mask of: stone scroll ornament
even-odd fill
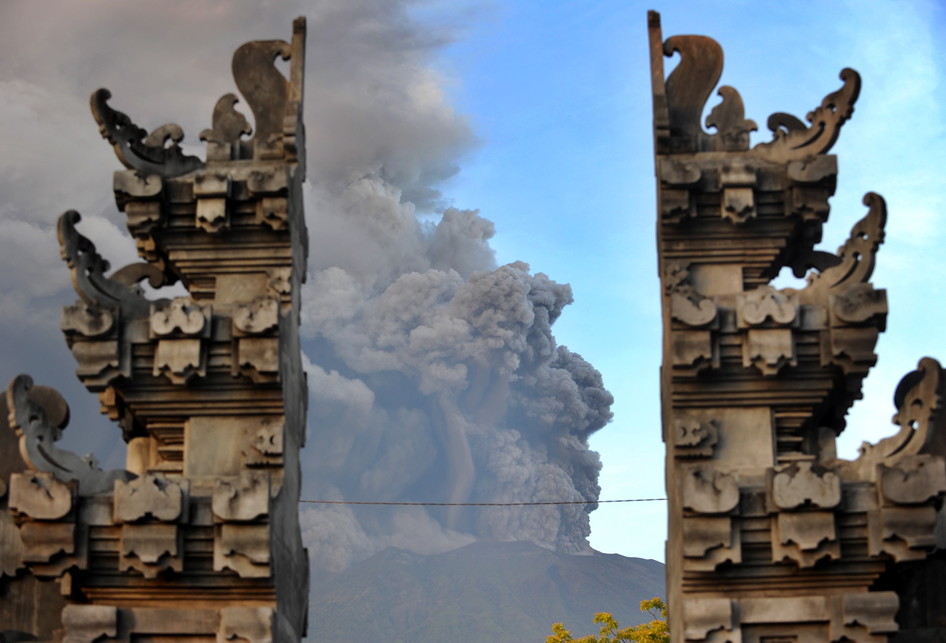
[[[77,231],[76,224],[82,219],[78,212],[70,210],[59,218],[57,229],[62,258],[68,265],[75,290],[86,304],[92,307],[119,311],[130,317],[147,316],[153,302],[144,297],[137,285],[146,280],[154,289],[172,283],[177,280],[172,278],[152,264],[142,262],[125,266],[110,276],[105,276],[110,264],[98,253],[93,242]]]
[[[20,441],[20,450],[29,468],[35,471],[49,473],[62,482],[77,481],[79,496],[93,496],[112,492],[115,480],[128,481],[137,476],[125,470],[104,471],[99,468],[94,457],[90,455],[82,456],[55,446],[69,420],[68,406],[58,392],[48,387],[34,387],[32,378],[27,375],[19,375],[10,382],[6,392],[6,406],[8,410],[10,426],[15,429]]]
[[[179,145],[184,135],[181,126],[172,123],[163,125],[150,133],[137,125],[125,114],[110,107],[107,102],[111,97],[109,90],[102,88],[93,93],[90,100],[93,115],[100,128],[101,133],[112,145],[118,158],[127,168],[135,170],[143,175],[155,174],[167,178],[179,176],[203,167],[203,161],[197,157],[185,155]]]
[[[666,80],[666,99],[669,117],[669,132],[680,148],[675,151],[745,151],[750,149],[749,133],[758,129],[755,121],[745,118],[744,103],[738,91],[731,86],[721,86],[716,93],[723,99],[710,112],[705,121],[706,127],[716,129],[715,135],[705,132],[700,124],[701,115],[723,71],[723,50],[716,41],[706,36],[684,35],[668,37],[662,46],[663,55],[668,57],[680,53],[680,62]],[[751,149],[756,156],[774,162],[783,163],[825,153],[833,146],[845,121],[851,117],[860,89],[860,77],[854,69],[846,68],[841,71],[842,87],[826,96],[818,107],[807,114],[807,125],[797,117],[784,113],[775,113],[768,118],[767,125],[773,135],[773,141],[758,144]]]

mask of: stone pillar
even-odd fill
[[[851,68],[840,71],[841,85],[808,114],[806,123],[786,113],[768,118],[773,140],[750,147],[749,132],[756,129],[735,89],[724,85],[702,128],[702,113],[722,73],[722,48],[705,36],[673,36],[664,41],[658,13],[649,13],[658,211],[657,229],[663,317],[662,410],[669,510],[667,581],[672,641],[734,642],[886,641],[898,631],[897,610],[911,597],[876,584],[883,574],[899,561],[923,561],[936,545],[933,526],[946,489],[946,445],[939,406],[946,384],[940,364],[925,357],[897,388],[898,434],[866,449],[856,462],[837,459],[833,441],[845,427],[845,413],[861,394],[861,382],[875,361],[874,346],[887,318],[886,295],[869,282],[878,245],[883,241],[886,207],[882,197],[869,192],[863,200],[868,211],[835,254],[816,250],[835,187],[838,159],[828,153],[859,94],[860,78]],[[809,280],[804,289],[777,289],[769,284],[785,266]],[[666,78],[663,59],[678,53],[681,61]]]
[[[299,453],[305,439],[306,385],[299,345],[300,286],[305,276],[307,237],[301,199],[305,152],[302,118],[305,20],[295,20],[291,41],[254,41],[237,49],[233,62],[234,81],[254,115],[255,133],[237,108],[235,94],[223,95],[213,110],[211,126],[199,135],[207,144],[206,162],[184,154],[179,145],[184,133],[173,123],[148,133],[109,105],[110,93],[102,88],[92,95],[92,113],[126,170],[114,173],[114,195],[143,260],[106,276],[107,262],[75,227],[80,214],[68,211],[59,221],[59,239],[81,300],[63,310],[61,326],[77,362],[79,379],[100,398],[102,411],[119,424],[128,447],[127,470],[102,472],[90,462],[51,446],[59,436],[49,403],[32,399],[32,381],[23,375],[13,380],[6,395],[29,466],[10,478],[9,503],[24,546],[23,565],[40,578],[59,578],[68,604],[61,610],[61,638],[68,641],[162,639],[173,636],[194,640],[298,641],[305,634],[309,570],[298,521],[300,478]],[[154,289],[180,282],[187,295],[149,300],[138,286],[146,279]],[[277,56],[289,60],[289,79],[273,65]]]

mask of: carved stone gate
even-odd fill
[[[767,119],[773,140],[750,147],[749,134],[757,125],[746,118],[739,93],[729,85],[718,88],[721,101],[709,113],[704,131],[700,116],[722,72],[722,49],[705,36],[662,36],[659,15],[651,11],[649,22],[658,203],[658,248],[663,310],[662,410],[669,506],[668,585],[672,641],[758,643],[942,640],[946,624],[915,605],[943,604],[943,598],[924,596],[914,588],[930,580],[934,563],[926,559],[937,544],[934,531],[946,488],[946,428],[940,406],[946,392],[944,373],[937,361],[925,357],[895,391],[897,435],[865,447],[856,461],[838,460],[833,446],[852,403],[861,396],[861,382],[877,359],[873,351],[887,313],[886,293],[869,282],[887,214],[883,198],[870,192],[863,199],[868,211],[835,254],[816,250],[835,187],[838,159],[828,153],[859,95],[860,79],[854,69],[841,70],[842,85],[802,120],[780,112]],[[804,289],[776,289],[769,283],[786,266],[809,281]],[[679,65],[665,78],[664,56],[681,55]],[[921,560],[904,573],[902,563]]]
[[[211,127],[199,135],[207,144],[206,162],[181,151],[182,128],[170,123],[148,133],[109,105],[110,93],[102,88],[93,94],[90,106],[103,134],[127,169],[114,174],[114,196],[144,261],[107,274],[108,263],[76,228],[81,216],[70,210],[59,219],[59,241],[80,300],[62,311],[62,327],[84,385],[99,396],[102,411],[117,422],[128,445],[126,470],[108,471],[55,445],[68,419],[68,406],[57,392],[18,375],[7,388],[0,438],[5,456],[0,506],[0,589],[4,595],[2,638],[78,641],[298,641],[306,630],[308,567],[298,525],[299,453],[305,434],[306,382],[301,366],[298,334],[300,286],[305,274],[307,239],[301,199],[305,153],[302,117],[305,20],[295,20],[291,41],[255,41],[238,48],[232,62],[236,84],[254,115],[254,129],[236,108],[237,96],[227,93],[214,107]],[[181,282],[187,296],[150,300],[139,286],[145,279],[154,288]],[[275,68],[276,57],[289,60],[289,79]]]

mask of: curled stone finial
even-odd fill
[[[277,56],[288,61],[292,51],[289,43],[281,40],[247,42],[237,49],[233,56],[232,67],[234,78],[238,88],[252,110],[255,121],[255,134],[253,140],[257,146],[272,147],[283,130],[283,121],[290,92],[290,83],[274,65]]]
[[[12,380],[6,391],[6,405],[10,409],[9,420],[20,439],[20,449],[30,469],[51,474],[62,482],[78,481],[80,496],[92,496],[111,492],[116,480],[129,481],[135,475],[123,470],[102,471],[98,468],[93,456],[81,457],[69,451],[59,449],[53,444],[60,439],[62,430],[68,422],[68,408],[60,393],[46,387],[41,396],[31,395],[33,380],[27,375],[19,375]]]
[[[244,115],[236,110],[235,106],[239,101],[235,94],[227,93],[218,100],[213,111],[212,122],[212,128],[203,130],[200,134],[200,139],[208,143],[208,161],[221,160],[227,160],[239,158],[241,136],[252,133],[252,128]]]
[[[184,155],[178,143],[183,139],[183,130],[177,124],[167,124],[160,127],[150,134],[132,122],[127,115],[108,106],[107,102],[111,97],[111,93],[105,88],[96,90],[91,96],[90,102],[93,115],[100,128],[101,135],[112,144],[118,158],[127,167],[145,175],[157,174],[168,179],[185,174],[203,166],[203,161],[196,157]]]
[[[670,56],[674,53],[680,53],[681,61],[666,80],[666,91],[669,113],[671,137],[682,140],[684,147],[695,151],[701,148],[700,142],[707,137],[700,125],[702,110],[721,75],[723,64],[723,52],[721,46],[713,39],[705,36],[688,35],[668,37],[664,42],[663,51],[665,56]]]
[[[860,448],[861,455],[855,463],[865,468],[881,463],[891,466],[903,458],[920,454],[946,456],[946,417],[941,408],[946,382],[942,368],[937,360],[925,356],[919,361],[917,369],[904,376],[898,385],[893,398],[898,412],[893,416],[893,423],[899,427],[898,433],[875,444],[863,443]]]
[[[838,262],[819,273],[811,275],[807,291],[822,290],[837,291],[855,284],[863,284],[869,280],[874,268],[877,249],[884,240],[884,229],[886,221],[886,205],[884,199],[876,193],[870,192],[864,196],[863,202],[869,209],[868,213],[853,226],[848,240],[837,251]]]
[[[739,151],[749,149],[749,133],[758,129],[757,124],[753,120],[745,118],[744,104],[740,95],[736,89],[730,86],[721,86],[717,93],[724,100],[714,108],[706,118],[706,127],[715,127],[718,133],[718,141],[714,149],[729,151]]]
[[[757,155],[768,160],[779,162],[785,162],[827,152],[837,140],[841,127],[850,117],[854,110],[853,106],[859,95],[861,81],[858,73],[854,69],[846,68],[840,72],[840,78],[845,82],[841,88],[825,97],[820,106],[806,116],[811,126],[805,126],[800,119],[786,113],[776,113],[769,117],[767,124],[774,136],[773,141],[755,146],[754,151]]]
[[[62,258],[67,262],[75,289],[81,298],[89,305],[113,310],[118,309],[131,316],[143,316],[149,313],[151,302],[140,294],[136,284],[146,278],[154,288],[171,282],[164,273],[147,264],[131,264],[120,269],[111,277],[106,277],[104,273],[109,269],[109,263],[99,255],[93,243],[76,229],[76,225],[82,218],[78,212],[71,210],[63,214],[58,221],[58,235]]]

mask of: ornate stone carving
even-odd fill
[[[739,489],[735,480],[732,476],[706,468],[696,467],[689,467],[683,480],[682,491],[684,507],[703,514],[717,514],[726,513],[736,508],[739,501]]]
[[[145,578],[154,579],[161,573],[169,570],[179,572],[183,571],[183,561],[181,547],[181,534],[177,525],[173,524],[124,524],[121,528],[121,542],[119,566],[120,570],[133,569],[142,574]]]
[[[154,174],[167,178],[176,177],[202,167],[203,163],[199,158],[183,154],[178,144],[183,138],[183,132],[180,127],[174,124],[163,125],[149,135],[145,130],[134,124],[127,115],[111,108],[107,103],[112,94],[106,89],[100,89],[92,94],[90,101],[93,115],[100,128],[101,133],[112,145],[119,160],[127,167],[145,175]]]
[[[207,163],[181,153],[182,128],[167,124],[149,135],[108,105],[107,90],[92,95],[93,114],[127,169],[114,174],[116,205],[124,212],[139,255],[145,260],[109,274],[109,265],[76,227],[80,215],[71,211],[60,217],[58,237],[81,301],[63,311],[61,322],[84,385],[99,396],[102,411],[119,424],[128,446],[127,471],[100,472],[92,460],[55,448],[69,409],[56,392],[32,385],[25,375],[14,380],[5,397],[27,461],[8,486],[0,480],[1,519],[0,594],[24,579],[24,570],[38,577],[63,579],[63,597],[56,603],[42,602],[63,641],[136,640],[300,641],[305,634],[307,569],[297,514],[300,488],[298,464],[304,431],[305,379],[299,351],[299,286],[305,275],[307,235],[301,199],[305,174],[302,111],[305,20],[294,21],[292,40],[248,43],[234,57],[233,75],[255,117],[255,138],[230,93],[215,105],[211,127],[200,134],[207,143]],[[180,280],[189,296],[151,301],[142,294],[145,280],[154,289]],[[275,56],[289,59],[288,78],[275,67]]]
[[[737,294],[737,308],[738,312],[737,323],[740,327],[759,326],[765,324],[782,327],[796,324],[798,317],[798,299],[796,293],[778,290],[770,286],[762,286],[751,291]]]
[[[267,333],[276,330],[279,320],[279,302],[277,298],[269,296],[263,296],[257,298],[245,305],[237,306],[232,315],[234,333],[248,335]]]
[[[835,472],[816,465],[809,461],[802,461],[777,468],[772,472],[771,487],[771,499],[780,510],[792,510],[807,506],[825,509],[835,508],[841,503],[841,479]]]
[[[185,495],[181,482],[171,481],[161,474],[147,474],[129,482],[116,481],[114,487],[114,517],[116,521],[125,523],[139,521],[149,518],[162,521],[175,521],[182,517]]]
[[[876,252],[884,237],[884,228],[886,221],[886,206],[883,198],[874,193],[866,193],[863,203],[869,207],[868,214],[854,225],[848,240],[838,250],[836,254],[841,260],[838,264],[810,276],[810,285],[800,293],[804,302],[812,299],[816,295],[828,292],[838,292],[857,284],[865,284],[873,273]]]
[[[214,515],[221,520],[230,521],[252,521],[267,515],[269,511],[269,474],[262,472],[244,471],[236,478],[219,478],[214,489],[212,505]]]
[[[887,641],[902,626],[896,640],[911,640],[929,631],[897,612],[898,604],[909,605],[910,614],[942,612],[942,601],[913,590],[940,575],[934,563],[924,564],[944,527],[941,505],[946,494],[946,425],[939,407],[946,394],[940,365],[927,359],[901,382],[896,395],[898,434],[865,448],[857,461],[839,461],[833,445],[875,359],[874,349],[887,312],[885,292],[870,284],[877,249],[883,240],[886,211],[882,198],[870,192],[863,199],[869,210],[835,254],[817,250],[837,182],[837,159],[827,154],[858,98],[860,79],[854,70],[842,70],[843,87],[827,96],[805,121],[777,112],[767,121],[775,140],[750,148],[748,134],[756,125],[746,117],[741,96],[729,86],[718,90],[723,102],[711,108],[703,130],[700,120],[722,72],[722,49],[706,36],[663,36],[658,13],[648,16],[654,115],[655,165],[658,181],[658,253],[663,291],[664,355],[661,369],[663,434],[667,447],[668,542],[667,579],[671,639],[685,641],[833,641]],[[773,288],[769,283],[787,266],[809,282],[803,290]],[[664,58],[679,52],[679,64],[666,76]]]
[[[804,158],[813,155],[826,153],[836,141],[843,123],[850,118],[860,91],[860,75],[851,68],[843,68],[839,75],[844,84],[840,89],[826,96],[818,107],[807,115],[808,126],[794,116],[784,113],[771,114],[767,122],[767,126],[773,134],[773,141],[756,145],[753,151],[759,157],[778,162],[785,162]]]
[[[9,506],[12,511],[40,520],[57,520],[66,517],[73,508],[75,494],[73,487],[56,479],[51,473],[37,471],[29,473],[11,473]]]
[[[77,294],[91,307],[102,307],[112,310],[119,310],[125,315],[132,317],[147,315],[151,302],[146,299],[128,282],[135,278],[139,281],[147,278],[154,284],[157,276],[153,269],[148,268],[134,269],[126,267],[119,271],[123,275],[120,279],[105,277],[104,273],[108,270],[110,264],[96,252],[95,246],[91,241],[76,230],[75,226],[82,218],[76,211],[68,211],[61,216],[58,223],[58,232],[62,258],[67,262]]]
[[[214,108],[212,118],[212,128],[203,130],[200,134],[200,140],[208,142],[208,161],[225,161],[238,158],[241,135],[253,133],[245,116],[236,110],[235,106],[240,100],[232,93],[227,93],[218,100]]]
[[[55,444],[61,436],[62,427],[54,425],[49,422],[45,408],[29,397],[29,392],[33,385],[32,377],[21,375],[13,379],[7,389],[7,404],[11,411],[11,424],[20,438],[21,452],[29,467],[34,470],[49,473],[64,482],[75,480],[79,488],[79,495],[86,496],[98,495],[111,491],[115,480],[128,480],[135,476],[126,471],[116,470],[106,472],[99,469],[94,458],[90,456],[80,457],[69,451],[58,449]]]
[[[667,57],[680,53],[680,61],[666,80],[659,96],[665,99],[666,112],[668,151],[685,152],[718,151],[736,152],[749,150],[749,132],[757,129],[755,122],[745,118],[743,101],[737,90],[729,86],[720,87],[718,94],[723,101],[714,107],[706,121],[706,126],[717,128],[717,134],[711,135],[702,130],[700,122],[705,105],[722,74],[723,62],[722,49],[716,41],[706,36],[686,35],[667,38],[663,43],[662,54]],[[808,125],[792,115],[781,113],[772,114],[766,124],[773,133],[773,141],[756,145],[752,151],[756,156],[770,161],[784,163],[826,153],[837,139],[841,127],[851,114],[860,89],[860,77],[854,70],[846,68],[839,74],[844,83],[840,89],[826,96],[820,106],[807,115]],[[653,77],[663,79],[663,62],[656,60],[652,49]]]
[[[188,297],[179,297],[169,301],[165,300],[158,303],[152,304],[150,311],[150,328],[152,336],[160,338],[171,336],[207,336],[211,317],[211,307],[197,304]]]
[[[717,308],[713,300],[702,295],[694,288],[690,280],[688,266],[681,263],[670,262],[665,270],[664,287],[670,298],[670,309],[674,318],[692,327],[705,327],[716,320]]]
[[[776,514],[773,524],[772,545],[772,562],[779,562],[786,559],[793,561],[801,568],[809,568],[826,559],[838,559],[841,555],[840,541],[838,539],[834,512],[812,511],[795,513],[784,512]]]
[[[735,224],[743,224],[749,219],[756,216],[756,212],[753,189],[757,182],[757,177],[753,168],[747,164],[735,164],[725,165],[720,169],[719,178],[722,189],[721,212],[722,218],[730,220]]]
[[[713,453],[713,447],[717,444],[719,424],[715,419],[707,422],[702,422],[692,415],[680,413],[675,416],[674,423],[673,443],[676,448],[676,457],[683,458],[710,457]]]

